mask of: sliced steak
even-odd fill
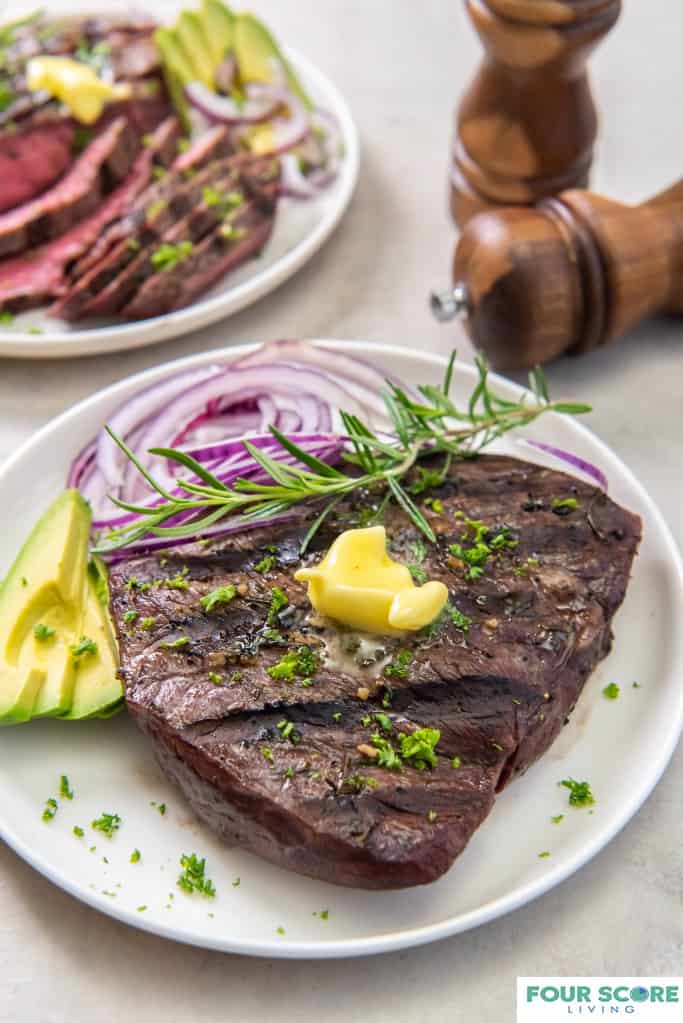
[[[121,215],[148,184],[155,164],[168,165],[173,158],[180,129],[178,120],[172,116],[157,129],[149,146],[139,154],[128,176],[95,211],[61,237],[24,255],[0,261],[0,308],[15,312],[41,305],[62,293],[67,287],[65,270],[69,263],[77,259],[92,246],[106,225]]]
[[[91,142],[64,178],[40,197],[0,215],[0,256],[11,255],[61,235],[95,209],[103,196],[126,176],[132,165],[137,149],[137,139],[129,129],[125,118],[119,118],[114,121]]]
[[[505,456],[483,456],[454,466],[446,483],[428,494],[442,503],[421,508],[437,533],[437,544],[424,544],[400,508],[388,508],[385,524],[394,557],[409,564],[423,555],[422,570],[448,585],[450,601],[470,623],[447,614],[435,626],[403,639],[365,640],[311,614],[304,587],[293,579],[308,521],[256,529],[203,546],[196,545],[123,563],[110,570],[111,609],[118,633],[127,706],[140,727],[151,737],[162,769],[184,792],[197,814],[222,837],[292,870],[335,883],[371,888],[393,888],[432,881],[445,872],[494,804],[495,793],[548,749],[572,710],[591,671],[611,648],[611,620],[623,600],[640,535],[640,520],[583,481]],[[370,739],[374,732],[393,740],[423,726],[441,731],[434,770],[417,770],[405,760],[400,771],[378,766]],[[507,526],[509,543],[490,558],[480,579],[468,580],[465,566],[449,552],[468,530],[463,518],[485,522],[491,537]],[[338,532],[357,524],[370,500],[367,496],[335,511],[303,561],[317,560]],[[302,644],[312,650],[317,667],[313,678],[275,679],[267,672],[288,650]],[[211,590],[233,583],[238,596],[207,614],[199,601]],[[284,590],[290,604],[268,621],[273,587]],[[578,507],[553,508],[555,499],[574,498]]]
[[[29,122],[24,126],[20,126],[13,132],[5,131],[0,134],[0,213],[33,199],[58,180],[71,164],[75,130],[72,122],[59,119],[55,121]]]

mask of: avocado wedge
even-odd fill
[[[252,81],[271,82],[274,76],[273,61],[279,62],[283,69],[290,88],[309,111],[313,109],[313,104],[293,69],[266,25],[255,16],[249,13],[238,14],[235,20],[234,39],[234,46],[241,79],[246,82]]]
[[[186,60],[192,68],[193,76],[191,80],[201,81],[209,89],[214,90],[214,64],[202,21],[196,12],[185,10],[179,15],[175,28],[175,34],[182,48],[183,53]]]
[[[88,574],[86,597],[79,638],[72,644],[71,652],[75,665],[76,679],[72,702],[69,711],[61,716],[66,720],[77,720],[98,716],[110,716],[109,712],[115,710],[122,700],[123,688],[118,678],[118,650],[108,613],[107,602],[102,600],[102,591],[96,573],[91,570]]]
[[[234,41],[234,32],[235,16],[226,5],[217,0],[204,0],[199,14],[211,54],[213,71],[217,68],[225,58],[226,54],[232,50]]]
[[[27,720],[31,717],[61,714],[70,706],[75,678],[68,647],[79,620],[84,599],[91,510],[76,490],[67,490],[57,499],[37,523],[0,588],[0,724]]]

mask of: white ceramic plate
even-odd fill
[[[24,859],[66,891],[122,921],[180,941],[231,952],[281,957],[332,957],[375,953],[420,944],[460,932],[510,911],[552,888],[594,856],[630,819],[660,777],[678,740],[683,720],[683,635],[683,574],[679,554],[658,510],[627,468],[591,432],[569,419],[550,414],[524,435],[547,440],[599,464],[609,476],[611,496],[642,516],[645,536],[625,603],[616,618],[614,650],[591,677],[570,723],[546,755],[498,798],[495,808],[448,874],[431,886],[399,892],[376,893],[338,888],[293,875],[220,843],[194,820],[189,808],[156,768],[151,750],[124,714],[109,721],[73,724],[51,720],[4,730],[0,743],[0,834]],[[167,365],[122,382],[83,402],[43,429],[0,471],[0,575],[7,569],[30,523],[63,486],[69,462],[123,398],[168,372]],[[414,382],[439,382],[443,372],[443,360],[384,346],[336,342],[332,347],[361,352],[387,371]],[[204,855],[218,894],[214,900],[186,896],[175,887],[182,852]],[[556,783],[567,776],[590,780],[598,802],[592,812],[567,808],[567,792]],[[57,817],[48,825],[40,819],[45,800],[57,793],[61,773],[69,775],[76,798],[61,802]],[[90,821],[104,811],[120,813],[124,822],[112,841],[89,829]],[[471,393],[473,369],[460,367],[453,382],[459,398]],[[220,353],[212,352],[171,364],[173,368],[214,362]],[[612,680],[622,686],[619,700],[606,701],[600,690]],[[517,386],[497,378],[501,394],[516,397]],[[544,461],[527,448],[511,442],[515,454]],[[237,358],[245,349],[233,348],[222,354],[227,361]],[[167,803],[167,813],[161,818],[151,801]],[[142,852],[139,864],[128,862],[134,847]],[[74,824],[86,829],[81,841],[72,834]],[[566,814],[560,826],[550,823],[551,815]],[[313,914],[328,910],[327,920]]]
[[[348,207],[358,178],[360,152],[357,130],[346,102],[331,81],[306,59],[288,49],[288,55],[317,105],[335,115],[340,125],[345,154],[337,179],[315,199],[307,201],[284,199],[280,201],[273,233],[258,259],[249,261],[189,306],[176,312],[133,323],[113,323],[85,328],[48,317],[42,309],[30,311],[16,317],[11,326],[0,330],[0,356],[31,358],[72,357],[141,347],[189,333],[226,317],[248,306],[278,287],[313,257],[333,231]]]

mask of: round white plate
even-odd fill
[[[354,891],[304,879],[221,844],[195,821],[189,807],[157,770],[151,750],[125,714],[108,721],[73,724],[48,721],[3,730],[0,745],[0,834],[27,862],[68,892],[119,920],[173,939],[230,952],[283,957],[327,957],[369,954],[416,945],[460,932],[508,912],[552,888],[594,856],[629,820],[657,782],[673,751],[683,725],[683,634],[683,573],[680,556],[658,510],[627,468],[590,432],[571,419],[549,414],[524,433],[573,451],[601,466],[609,478],[611,497],[643,516],[644,537],[624,606],[616,616],[614,649],[589,681],[569,725],[544,757],[500,796],[493,811],[448,874],[431,886],[396,892]],[[122,400],[174,368],[237,358],[246,348],[188,358],[123,381],[80,404],[43,429],[0,470],[0,575],[8,568],[31,522],[63,486],[69,462]],[[334,342],[331,347],[361,353],[384,369],[413,383],[441,381],[444,360],[385,346]],[[183,852],[204,855],[218,894],[213,900],[183,894],[175,885]],[[567,776],[590,781],[597,800],[593,812],[568,808],[566,791],[556,783]],[[61,801],[56,817],[48,825],[40,819],[46,798],[57,795],[61,774],[67,774],[76,793],[72,802]],[[122,815],[121,830],[109,841],[89,826],[103,811]],[[471,367],[461,366],[453,378],[457,398],[470,394],[475,376]],[[519,387],[496,377],[495,384],[502,396],[518,397]],[[522,457],[546,461],[524,445],[510,440],[511,450]],[[600,692],[611,681],[622,687],[619,700],[607,701]],[[168,811],[162,818],[151,803],[165,802]],[[139,864],[128,861],[135,847],[142,853]],[[86,830],[83,840],[72,835],[74,824]],[[550,817],[564,812],[562,824],[551,824]]]
[[[340,125],[345,155],[336,180],[315,199],[304,201],[281,198],[272,235],[258,259],[248,261],[188,307],[172,313],[133,323],[113,323],[85,328],[49,317],[42,308],[17,315],[10,327],[0,329],[0,356],[31,358],[73,357],[141,347],[173,338],[211,324],[250,305],[282,284],[312,258],[331,234],[348,207],[358,178],[360,153],[358,133],[346,101],[331,81],[310,62],[289,49],[288,55],[317,105],[335,115]]]

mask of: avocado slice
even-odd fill
[[[212,59],[214,71],[219,66],[233,46],[235,17],[228,7],[218,0],[204,0],[199,15],[203,25],[205,37],[208,43]]]
[[[179,16],[175,28],[175,33],[187,62],[191,66],[193,74],[191,80],[199,80],[210,89],[214,90],[214,81],[215,65],[201,19],[196,12],[184,10]]]
[[[76,720],[97,716],[109,716],[109,712],[119,708],[123,695],[123,687],[117,676],[119,663],[117,645],[109,617],[106,597],[102,599],[103,595],[97,571],[89,570],[87,576],[87,587],[84,608],[79,635],[75,641],[76,646],[83,637],[96,643],[96,650],[75,658],[76,670],[76,682],[70,709],[62,717],[66,720]]]
[[[235,19],[234,44],[240,75],[243,81],[257,81],[270,82],[273,78],[272,59],[280,62],[290,87],[303,103],[308,110],[312,110],[314,106],[296,74],[266,25],[253,15],[248,13],[240,13]]]
[[[35,526],[0,588],[0,723],[14,723],[32,716],[63,713],[69,707],[74,684],[73,670],[68,652],[73,630],[78,624],[84,595],[91,514],[87,504],[76,490],[67,490],[55,501]],[[41,626],[47,634],[39,639],[35,628]]]
[[[155,32],[155,41],[161,56],[164,77],[169,95],[185,131],[190,131],[190,124],[188,106],[184,91],[184,86],[195,79],[194,69],[187,59],[183,49],[173,30],[160,28]]]
[[[45,680],[45,672],[39,668],[14,668],[2,663],[0,667],[0,726],[17,724],[25,722],[31,719],[37,694]]]

